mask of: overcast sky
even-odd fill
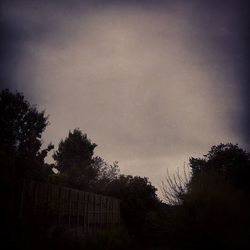
[[[169,167],[171,173],[186,162],[190,156],[201,156],[207,152],[212,145],[222,142],[238,143],[243,147],[248,148],[249,136],[246,129],[249,125],[247,71],[247,19],[248,7],[245,1],[185,1],[59,1],[23,1],[3,1],[2,8],[1,26],[3,37],[1,44],[2,88],[7,87],[13,90],[22,91],[27,99],[41,110],[45,108],[51,122],[43,136],[45,144],[52,141],[55,145],[68,134],[69,129],[79,128],[88,135],[91,140],[99,145],[95,153],[111,163],[118,159],[122,173],[147,176],[157,188]]]

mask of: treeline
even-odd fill
[[[17,188],[18,179],[26,178],[46,182],[111,196],[120,199],[121,203],[121,212],[123,223],[123,234],[128,234],[127,243],[123,242],[120,247],[125,247],[131,241],[135,242],[138,239],[144,238],[144,228],[148,228],[147,223],[148,214],[159,206],[159,201],[156,194],[156,189],[146,177],[133,176],[120,174],[119,166],[117,160],[112,164],[108,164],[105,160],[100,157],[95,155],[94,151],[97,145],[90,140],[87,135],[77,128],[69,132],[65,139],[62,139],[55,151],[52,144],[43,146],[42,135],[49,123],[48,118],[44,111],[39,111],[27,101],[21,93],[12,93],[8,90],[3,90],[0,94],[0,111],[1,115],[0,120],[0,139],[1,177],[1,184],[5,194],[5,213],[10,215],[6,217],[6,233],[5,242],[13,232],[13,228],[18,228],[20,225],[12,226],[19,220],[12,215],[19,213],[9,208],[18,207],[17,200],[10,199]],[[54,151],[53,154],[54,163],[50,164],[46,163],[45,159],[50,151]],[[10,238],[8,244],[11,245],[14,239]]]
[[[248,249],[250,246],[250,184],[249,180],[250,174],[250,154],[236,145],[229,143],[213,146],[209,152],[201,158],[190,158],[189,163],[190,173],[186,169],[182,175],[178,173],[173,176],[167,176],[163,186],[163,194],[166,200],[171,202],[175,207],[173,214],[169,219],[172,228],[169,233],[169,238],[173,241],[173,245],[180,247],[180,249]]]
[[[100,157],[96,155],[94,151],[97,145],[89,139],[87,135],[78,128],[72,130],[62,139],[57,147],[51,144],[43,146],[42,135],[49,123],[48,118],[44,111],[39,111],[27,101],[21,93],[12,93],[8,90],[2,90],[0,94],[0,144],[1,186],[3,191],[4,216],[3,221],[4,229],[4,241],[9,249],[21,249],[23,240],[17,212],[18,202],[13,194],[17,187],[18,180],[28,178],[111,196],[120,199],[123,224],[117,232],[106,232],[89,241],[87,246],[75,239],[61,239],[58,235],[50,243],[38,242],[33,242],[30,248],[53,249],[113,249],[145,249],[149,247],[153,249],[216,249],[242,249],[246,244],[249,248],[250,230],[250,181],[250,154],[236,145],[228,143],[215,146],[202,158],[190,158],[189,165],[184,171],[173,176],[167,175],[162,185],[162,191],[164,202],[159,200],[156,194],[157,189],[151,184],[148,178],[121,174],[118,162],[110,164]],[[50,151],[53,151],[54,164],[47,164],[45,159]]]

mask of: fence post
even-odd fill
[[[22,219],[23,215],[24,203],[24,198],[25,186],[25,182],[24,178],[21,182],[21,195],[20,200],[19,215],[19,219]]]
[[[77,227],[79,227],[79,209],[80,207],[79,205],[80,201],[79,203],[80,195],[79,190],[77,193]]]
[[[58,194],[58,222],[57,222],[59,226],[61,222],[61,187],[59,187]]]
[[[68,203],[69,201],[68,210],[68,222],[70,227],[71,223],[71,191],[69,188],[68,197]]]

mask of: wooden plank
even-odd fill
[[[32,212],[37,216],[42,215],[49,219],[49,222],[59,224],[59,225],[65,223],[72,227],[81,227],[84,233],[88,233],[92,231],[98,231],[116,224],[120,223],[120,201],[110,197],[64,187],[57,185],[27,180],[23,182],[20,201],[20,215],[25,214],[32,217]],[[42,216],[39,222],[43,222]]]
[[[71,190],[68,190],[68,223],[70,227],[71,224]]]
[[[61,221],[61,189],[59,186],[58,199],[58,219],[57,224],[60,225]]]

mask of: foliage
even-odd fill
[[[49,168],[44,168],[44,159],[49,151],[54,147],[50,144],[46,149],[41,150],[42,142],[41,136],[48,124],[47,117],[45,116],[44,111],[39,112],[35,106],[31,106],[28,101],[26,101],[21,93],[12,93],[7,89],[0,92],[0,135],[0,149],[1,159],[4,159],[3,162],[12,165],[12,175],[23,176],[32,176],[34,177],[38,175],[42,175],[49,171]]]
[[[177,173],[171,176],[168,170],[167,171],[164,181],[162,181],[161,186],[161,190],[164,201],[168,204],[173,205],[178,205],[182,204],[184,196],[188,191],[190,177],[190,173],[188,169],[185,166],[183,169],[183,173],[181,174],[178,169]]]
[[[117,179],[119,176],[120,169],[119,168],[118,162],[116,160],[113,164],[109,164],[102,159],[101,157],[97,156],[95,157],[94,158],[94,164],[97,169],[98,169],[98,174],[97,178],[95,182],[94,189],[95,192],[100,193],[106,194],[108,191],[109,187],[113,181],[117,180]]]
[[[118,198],[121,202],[121,215],[127,230],[118,230],[101,232],[87,241],[58,233],[58,238],[53,237],[40,245],[41,249],[48,247],[64,249],[76,248],[81,249],[126,249],[135,246],[135,240],[144,243],[151,242],[152,246],[156,246],[156,243],[167,244],[179,249],[243,249],[244,245],[249,245],[250,233],[250,201],[249,196],[250,186],[249,182],[250,172],[250,154],[236,145],[230,143],[213,146],[209,152],[201,158],[190,158],[191,176],[188,168],[184,169],[183,174],[179,172],[172,176],[168,172],[165,180],[162,184],[162,190],[165,200],[169,205],[164,204],[159,201],[156,194],[156,189],[146,177],[126,175],[120,175],[118,163],[109,164],[100,157],[94,155],[94,151],[97,145],[90,140],[81,130],[77,129],[70,131],[67,137],[59,143],[58,149],[52,154],[56,164],[46,164],[44,160],[48,152],[54,147],[50,144],[42,150],[42,134],[48,124],[48,119],[43,111],[39,112],[36,107],[29,104],[21,93],[12,93],[8,90],[2,90],[0,94],[0,165],[2,166],[1,187],[5,193],[4,200],[5,217],[4,226],[7,237],[11,243],[12,237],[17,239],[20,232],[18,228],[18,219],[13,214],[17,215],[18,201],[13,191],[17,189],[11,186],[16,179],[9,182],[11,176],[20,177],[42,178],[59,184],[68,185],[81,189],[89,190]],[[33,239],[35,244],[43,241],[35,229]],[[59,170],[58,174],[51,174],[52,166]],[[12,190],[12,199],[7,200],[9,190]],[[25,237],[29,242],[32,232]],[[95,244],[98,238],[99,243]]]
[[[141,237],[144,233],[143,229],[145,228],[147,214],[152,211],[157,207],[159,201],[156,194],[157,189],[149,182],[148,178],[144,177],[144,178],[137,176],[134,177],[130,175],[121,175],[109,184],[107,191],[107,194],[115,197],[121,199],[121,214],[125,224],[127,227],[130,233],[136,237]]]
[[[238,147],[238,145],[228,144],[221,144],[217,146],[213,146],[204,158],[190,158],[190,164],[192,175],[189,181],[184,183],[182,179],[171,179],[166,184],[170,189],[170,194],[174,194],[175,200],[179,201],[178,205],[173,207],[173,213],[168,219],[170,229],[168,233],[169,241],[176,247],[183,249],[241,249],[244,245],[249,244],[250,230],[250,214],[249,216],[250,203],[248,190],[249,186],[247,179],[249,178],[249,153]],[[167,176],[168,181],[171,177]],[[181,237],[182,241],[178,241]]]
[[[192,186],[192,180],[198,177],[201,173],[208,172],[215,172],[222,176],[236,186],[244,191],[250,191],[249,179],[250,175],[250,154],[236,145],[229,143],[225,144],[221,144],[212,147],[208,154],[204,155],[204,158],[190,158],[190,166],[192,170],[192,175],[191,184]]]
[[[97,232],[93,232],[87,235],[79,231],[74,230],[70,230],[69,228],[61,226],[56,226],[49,229],[46,235],[42,242],[40,242],[39,246],[35,245],[33,247],[40,249],[66,250],[74,249],[77,250],[115,250],[138,249],[135,247],[135,243],[128,234],[125,228],[121,226],[117,226],[116,228],[111,228],[107,229]]]
[[[94,150],[97,145],[90,140],[82,131],[78,129],[74,129],[73,132],[69,131],[69,133],[65,140],[61,140],[58,147],[58,150],[54,152],[53,157],[56,163],[56,167],[67,179],[68,184],[74,187],[82,189],[88,189],[92,184],[91,182],[97,178],[98,170],[93,163],[94,163],[93,154],[94,156]]]
[[[65,140],[61,140],[59,144],[58,149],[53,155],[54,160],[56,161],[56,165],[58,169],[62,172],[67,172],[72,166],[73,165],[82,164],[89,165],[92,163],[93,159],[92,159],[94,152],[94,150],[97,145],[94,143],[92,143],[90,139],[88,139],[87,135],[83,133],[78,129],[74,129],[73,132],[69,131],[68,137],[65,138]]]
[[[193,181],[192,191],[187,194],[182,205],[175,208],[175,216],[173,216],[171,226],[172,230],[170,237],[177,245],[181,245],[183,249],[241,249],[245,244],[249,244],[248,239],[250,235],[250,226],[249,228],[250,219],[249,212],[250,206],[248,198],[238,189],[223,177],[215,173],[202,173],[200,176]],[[182,242],[177,241],[181,235]]]
[[[250,191],[250,186],[248,181],[250,176],[250,154],[236,145],[229,143],[225,144],[221,144],[212,147],[210,151],[202,158],[195,158],[191,157],[189,163],[189,167],[183,169],[183,173],[178,172],[171,177],[168,171],[165,179],[162,183],[162,192],[164,200],[168,203],[174,205],[182,204],[187,195],[195,189],[195,184],[199,179],[205,175],[212,176],[219,176],[233,185],[238,188],[247,193]],[[189,173],[191,169],[191,174]]]
[[[110,165],[101,158],[102,157],[97,156],[95,157],[94,158],[94,165],[97,166],[98,170],[99,170],[98,175],[98,179],[101,180],[105,181],[110,182],[114,181],[118,176],[120,171],[118,163],[118,161],[112,162],[114,163]]]
[[[68,137],[67,137],[59,143],[58,150],[54,152],[53,157],[56,162],[55,166],[61,173],[57,175],[54,175],[53,180],[57,179],[59,182],[69,184],[69,185],[77,188],[99,192],[100,190],[105,189],[109,182],[115,179],[118,175],[119,171],[118,162],[116,162],[112,165],[107,164],[102,158],[94,155],[94,150],[97,144],[91,142],[91,140],[79,129],[74,129],[73,132],[69,131]]]
[[[129,235],[125,228],[119,227],[121,228],[117,228],[101,231],[94,234],[88,238],[84,245],[84,249],[91,250],[118,250],[137,249],[136,244]]]
[[[7,89],[0,91],[0,162],[1,170],[0,185],[3,194],[2,201],[3,205],[2,206],[4,217],[2,224],[5,233],[4,238],[9,246],[17,246],[21,237],[20,234],[21,227],[19,215],[20,203],[20,198],[19,194],[20,188],[20,179],[25,178],[29,178],[43,180],[47,180],[47,178],[51,173],[51,166],[45,163],[44,160],[48,153],[54,146],[50,144],[44,149],[42,149],[42,134],[48,124],[48,117],[46,117],[44,111],[38,111],[36,107],[31,105],[20,92],[12,93]]]

